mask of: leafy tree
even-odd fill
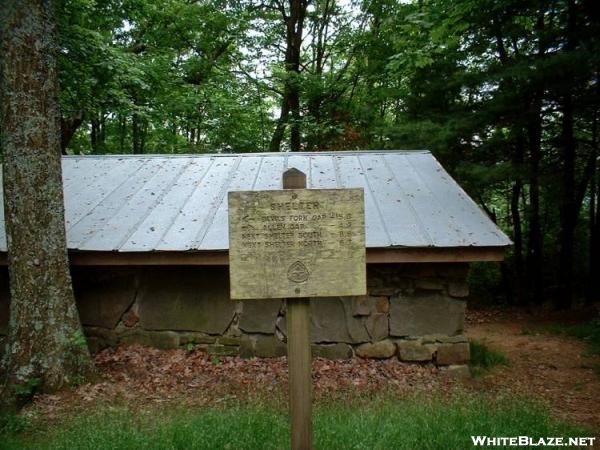
[[[1,10],[1,48],[2,52],[1,77],[2,132],[4,196],[11,298],[7,348],[2,363],[6,375],[1,386],[3,404],[30,397],[35,390],[50,391],[81,380],[92,371],[92,364],[79,321],[70,279],[66,243],[61,172],[60,118],[57,95],[56,44],[52,2],[22,1],[7,1]]]

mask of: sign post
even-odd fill
[[[310,299],[317,301],[319,297],[365,295],[366,291],[366,266],[364,220],[364,194],[362,189],[306,189],[306,175],[293,167],[283,174],[283,190],[229,192],[229,245],[230,295],[233,300],[281,298],[286,299],[288,362],[290,394],[291,446],[293,450],[308,450],[312,448],[312,422],[311,417],[312,395],[310,331]]]
[[[288,360],[291,430],[291,449],[312,449],[312,392],[310,332],[310,300],[306,298],[287,298],[286,303],[287,335],[287,356]],[[283,189],[306,189],[306,175],[300,171],[295,169],[290,169],[283,174]],[[292,276],[299,280],[303,278],[303,268],[297,265],[292,271]]]

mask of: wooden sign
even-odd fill
[[[364,295],[366,291],[365,239],[364,220],[364,194],[362,189],[288,189],[272,191],[229,192],[229,241],[230,295],[232,299],[260,299]]]

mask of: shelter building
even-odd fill
[[[97,156],[63,156],[63,175],[67,237],[76,300],[91,350],[133,342],[165,348],[196,344],[215,354],[270,357],[286,354],[285,302],[274,300],[231,301],[229,297],[227,192],[231,191],[280,189],[282,172],[293,166],[307,174],[308,188],[364,188],[368,295],[361,297],[334,297],[311,302],[313,355],[334,358],[357,356],[381,358],[396,357],[406,361],[433,361],[440,365],[462,364],[469,359],[468,344],[463,334],[469,262],[501,260],[510,241],[427,151],[353,151],[347,152]],[[3,205],[0,209],[0,307],[0,335],[6,332],[9,302]]]

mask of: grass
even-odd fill
[[[470,340],[470,360],[471,370],[474,376],[480,375],[485,371],[489,370],[496,366],[502,365],[507,366],[510,364],[507,356],[499,351],[490,349],[487,345],[475,340]]]
[[[588,322],[576,324],[552,324],[547,326],[546,329],[552,332],[576,337],[584,340],[587,344],[587,355],[600,355],[600,319],[597,318]],[[592,367],[597,375],[600,376],[600,362],[592,363]]]
[[[354,404],[327,403],[316,407],[314,422],[315,449],[462,449],[471,447],[470,435],[507,436],[527,435],[532,437],[589,435],[589,431],[551,420],[546,409],[536,402],[511,398],[492,400],[484,396],[462,394],[447,398],[411,398],[399,400],[380,399]],[[286,449],[289,437],[286,411],[259,404],[238,404],[219,408],[172,409],[163,407],[142,411],[134,411],[124,407],[97,407],[95,411],[65,419],[51,427],[43,424],[33,425],[26,431],[6,430],[0,437],[0,449],[94,449]]]
[[[576,337],[586,341],[590,354],[600,355],[600,319],[597,318],[588,322],[576,324],[554,324],[548,325],[547,329],[552,332],[563,334]]]

